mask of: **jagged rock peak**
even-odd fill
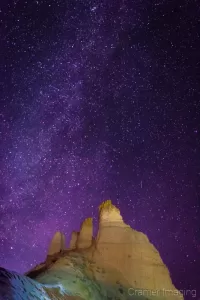
[[[86,218],[82,223],[81,228],[85,226],[92,226],[93,224],[93,218]]]
[[[46,256],[50,256],[60,252],[64,250],[65,250],[65,238],[64,234],[58,231],[58,232],[55,233],[51,241],[49,248],[48,255]]]
[[[111,200],[107,200],[99,206],[99,225],[97,237],[93,239],[93,227],[91,218],[84,220],[81,226],[80,232],[73,232],[70,247],[71,251],[64,251],[61,255],[57,255],[56,260],[52,262],[52,257],[49,256],[45,263],[31,271],[31,278],[38,278],[38,282],[51,284],[57,280],[59,273],[59,282],[68,290],[76,293],[78,289],[80,296],[84,295],[82,299],[89,299],[87,295],[91,295],[91,300],[104,299],[108,299],[106,289],[108,286],[110,294],[110,287],[116,287],[118,296],[109,297],[109,299],[130,299],[134,298],[134,293],[129,297],[125,295],[130,287],[131,291],[150,291],[147,297],[143,297],[142,294],[136,295],[135,299],[141,295],[141,299],[155,300],[155,295],[159,292],[157,299],[170,300],[183,300],[182,294],[179,296],[178,292],[172,282],[169,272],[158,251],[148,239],[146,235],[133,229],[123,221],[119,209],[112,204]],[[63,237],[62,233],[56,233],[52,241],[50,253],[59,253],[63,246],[61,242]],[[174,291],[173,296],[170,292],[167,296],[162,295],[163,291]],[[101,294],[94,289],[102,287]],[[74,274],[78,280],[74,280]],[[38,272],[42,275],[37,277]],[[68,279],[69,273],[72,277]],[[79,283],[81,281],[84,289]],[[118,285],[120,281],[120,290]]]
[[[113,205],[111,200],[107,200],[103,202],[102,203],[99,207],[99,218],[101,223],[101,221],[106,222],[112,222],[114,221],[119,222],[119,221],[123,222],[122,215],[121,217],[120,210],[114,205]]]
[[[99,211],[101,211],[105,209],[109,210],[110,209],[114,209],[112,208],[118,209],[113,205],[111,200],[105,200],[107,201],[103,201],[99,206]]]

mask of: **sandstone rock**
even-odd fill
[[[159,253],[150,241],[146,235],[131,228],[129,225],[125,224],[118,208],[113,205],[110,199],[100,204],[99,211],[99,227],[97,237],[93,239],[93,233],[92,218],[87,219],[83,222],[79,233],[72,233],[70,248],[61,254],[56,254],[56,258],[50,262],[46,261],[46,267],[45,271],[34,273],[34,270],[27,276],[36,274],[35,279],[42,284],[58,284],[58,278],[63,287],[74,296],[77,291],[79,296],[86,300],[98,300],[111,299],[130,300],[139,298],[142,299],[153,299],[182,300],[183,296],[176,289],[172,282],[169,272]],[[61,236],[53,239],[51,253],[58,253],[58,250],[62,248],[59,243],[54,241],[61,241]]]
[[[47,256],[51,256],[55,254],[63,251],[64,249],[65,251],[65,236],[60,232],[56,232],[51,242],[49,247],[48,254]]]
[[[92,244],[93,229],[93,225],[92,218],[88,218],[84,220],[81,226],[80,232],[77,238],[77,243],[76,245],[78,249],[85,248],[89,248]]]
[[[77,240],[79,233],[74,231],[73,230],[71,237],[69,249],[75,249],[76,248]]]
[[[120,214],[119,208],[118,210],[112,203],[111,200],[105,200],[99,207],[99,216],[100,226],[102,223],[109,222],[122,222],[123,224],[123,220]]]
[[[164,264],[158,252],[155,248],[149,241],[146,235],[133,229],[124,223],[119,211],[109,200],[100,206],[100,224],[96,244],[97,251],[93,253],[98,259],[99,255],[109,264],[121,271],[124,275],[125,279],[129,282],[130,286],[138,288],[157,290],[170,289],[175,289],[171,281],[169,273],[167,268]]]

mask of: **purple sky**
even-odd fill
[[[200,10],[196,1],[153,1],[144,0],[78,1],[52,0],[29,1],[21,0],[2,0],[0,4],[0,35],[1,39],[0,54],[0,135],[1,139],[0,158],[0,265],[22,273],[44,260],[50,240],[56,230],[62,230],[69,241],[71,230],[78,230],[82,219],[93,215],[97,224],[97,207],[103,200],[110,199],[120,208],[125,221],[133,227],[146,233],[160,252],[171,273],[173,281],[179,289],[197,289],[200,284],[200,151],[199,58],[199,35],[197,26]]]

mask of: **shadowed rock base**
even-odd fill
[[[15,272],[9,271],[3,268],[0,268],[0,300],[66,300],[80,300],[84,298],[75,296],[61,295],[58,289],[54,289],[42,287],[42,285],[26,276],[18,274]]]

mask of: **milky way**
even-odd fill
[[[171,273],[173,281],[179,289],[196,289],[200,284],[200,163],[199,121],[200,117],[199,88],[199,34],[197,27],[200,10],[195,1],[149,1],[145,0],[127,1],[85,1],[43,0],[39,1],[3,0],[0,5],[0,101],[0,134],[1,138],[0,159],[0,266],[20,272],[24,272],[44,260],[51,237],[58,229],[65,233],[69,242],[71,230],[77,230],[85,217],[92,216],[97,224],[97,207],[103,200],[110,199],[120,208],[125,221],[133,227],[146,233],[160,252]]]

